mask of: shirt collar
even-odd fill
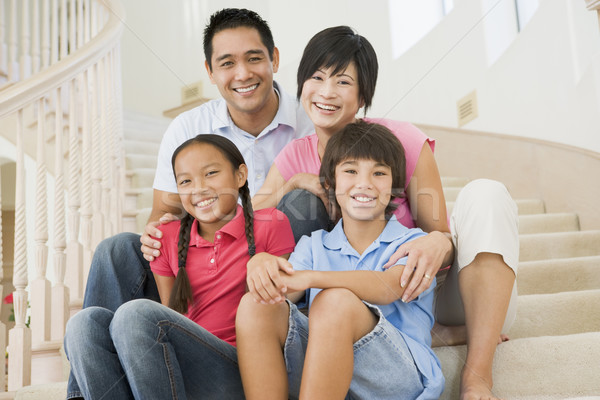
[[[340,220],[332,230],[332,231],[326,234],[323,240],[323,244],[330,250],[339,250],[347,247],[351,247],[343,230],[342,219]],[[390,243],[405,235],[410,230],[399,223],[389,223],[397,220],[396,216],[392,215],[381,234],[379,236],[374,243]]]
[[[276,128],[281,124],[289,126],[295,130],[297,125],[296,117],[297,113],[298,102],[288,94],[282,91],[279,84],[275,81],[273,81],[274,89],[279,99],[279,103],[278,110],[274,118],[268,126],[260,133],[268,132]],[[229,114],[226,101],[221,98],[216,108],[216,114],[212,121],[212,128],[215,130],[226,128],[233,128],[235,125]]]
[[[245,235],[245,220],[242,205],[241,207],[238,203],[235,217],[214,234],[216,235],[220,234],[226,234],[236,239],[240,238],[243,235]],[[190,244],[199,247],[212,246],[214,244],[207,241],[199,234],[198,225],[196,218],[193,222],[190,235]]]

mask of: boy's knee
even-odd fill
[[[364,307],[364,303],[350,290],[342,288],[333,288],[320,291],[315,297],[312,303],[309,317],[311,322],[317,319],[332,322],[342,320],[347,320],[358,307]]]

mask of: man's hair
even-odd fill
[[[334,67],[333,75],[343,72],[351,62],[354,62],[358,74],[359,96],[364,102],[365,112],[371,104],[374,94],[377,80],[378,70],[377,56],[374,49],[368,40],[347,26],[337,26],[323,30],[312,37],[305,48],[299,66],[297,76],[297,98],[300,99],[304,83],[319,69]]]
[[[390,167],[392,175],[392,197],[385,211],[386,215],[391,215],[398,206],[393,201],[394,199],[404,197],[404,189],[406,181],[406,164],[404,148],[396,136],[384,125],[368,123],[360,120],[357,122],[348,124],[344,128],[329,139],[323,156],[319,174],[322,185],[328,196],[330,205],[340,211],[335,194],[336,185],[335,172],[337,166],[344,161],[349,159],[354,160],[369,159],[377,161]]]
[[[261,18],[256,12],[247,9],[227,8],[214,13],[210,18],[209,22],[206,26],[204,32],[203,44],[204,48],[204,54],[210,70],[212,71],[212,65],[211,60],[213,52],[213,39],[216,34],[224,30],[245,27],[256,29],[260,36],[263,45],[267,48],[269,57],[272,60],[273,59],[274,43],[273,37],[270,29],[266,21]]]

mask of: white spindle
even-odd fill
[[[60,5],[60,10],[59,33],[60,37],[59,42],[60,42],[59,53],[59,59],[64,59],[68,54],[68,32],[67,9],[67,0],[61,0]]]
[[[82,177],[81,181],[82,185],[81,224],[81,233],[83,249],[84,285],[87,280],[87,271],[91,262],[93,253],[92,240],[92,218],[93,214],[92,207],[92,142],[90,102],[89,98],[92,92],[89,84],[92,67],[83,73],[82,96]]]
[[[78,112],[77,105],[80,99],[84,104],[84,108],[87,101],[86,97],[77,97],[77,92],[76,81],[71,81],[70,86],[69,133],[69,172],[68,205],[69,209],[68,216],[68,229],[69,239],[66,252],[67,256],[67,266],[66,283],[70,290],[70,296],[74,299],[82,299],[84,286],[82,261],[83,247],[79,241],[80,215],[80,184],[81,162],[79,140],[78,123],[77,118]],[[79,85],[79,90],[83,92],[83,75],[78,79]],[[86,128],[82,120],[82,129]]]
[[[84,27],[85,27],[84,31],[85,33],[84,38],[84,42],[87,43],[91,38],[91,0],[83,0],[85,1],[84,6]]]
[[[1,12],[0,19],[0,72],[6,75],[8,66],[8,53],[6,33],[7,6],[5,0],[0,0],[0,8]]]
[[[51,16],[50,0],[42,0],[42,18],[41,22],[42,26],[41,37],[41,65],[42,69],[47,68],[50,64],[50,48],[51,32],[50,28],[52,15]]]
[[[50,65],[54,64],[58,61],[59,57],[59,19],[58,12],[59,6],[58,4],[59,0],[52,0],[51,10],[52,16],[51,14],[52,25],[51,23],[50,52]]]
[[[57,112],[56,121],[55,150],[55,190],[54,213],[54,264],[55,282],[52,288],[52,321],[51,336],[53,340],[61,340],[65,332],[65,328],[69,315],[69,290],[64,286],[65,270],[65,252],[66,244],[65,221],[65,202],[63,165],[64,161],[63,148],[63,114]],[[57,104],[62,104],[61,88],[57,88]],[[75,102],[75,99],[69,98],[70,103]]]
[[[1,206],[2,199],[1,184],[0,186],[0,282],[3,282],[4,278],[3,263],[3,236],[4,232],[2,228],[2,204]],[[6,383],[6,367],[5,363],[0,363],[0,391],[4,391]],[[6,325],[0,321],[0,348],[5,349],[6,347]],[[0,299],[4,299],[4,286],[0,283]]]
[[[80,48],[84,43],[84,1],[82,0],[76,0],[77,4],[77,48]]]
[[[106,66],[107,58],[105,57],[98,62],[98,87],[100,94],[100,130],[98,139],[99,143],[100,155],[101,189],[101,208],[103,217],[104,225],[102,233],[102,237],[107,237],[112,235],[112,226],[110,217],[110,192],[112,184],[110,177],[111,166],[109,149],[110,143],[110,133],[108,121],[107,84],[107,70]]]
[[[29,0],[22,0],[21,7],[21,15],[22,17],[20,38],[21,52],[19,60],[20,68],[20,80],[28,78],[31,74],[31,59],[30,52],[31,38],[29,14]]]
[[[77,26],[76,9],[76,0],[70,0],[69,5],[70,6],[69,11],[69,29],[70,27],[69,36],[69,54],[70,54],[77,50],[77,35],[76,30]]]
[[[24,157],[24,138],[23,109],[17,112],[16,153],[15,223],[13,284],[15,288],[14,297],[15,327],[9,331],[9,357],[8,390],[13,391],[30,384],[31,380],[31,331],[26,325],[27,301],[27,293],[25,289],[28,283],[27,258],[26,242],[27,244],[26,227],[25,180]]]
[[[93,214],[92,221],[92,248],[95,249],[98,243],[103,239],[104,229],[104,219],[102,213],[102,191],[101,182],[102,178],[101,163],[101,154],[102,150],[101,143],[101,123],[99,115],[99,92],[98,87],[99,83],[97,65],[90,67],[91,112],[92,144],[92,210]]]
[[[17,0],[11,0],[11,7],[9,23],[9,32],[8,55],[8,79],[10,82],[14,82],[18,80],[18,70],[17,51],[18,47],[17,42],[17,29],[18,25],[17,18]]]
[[[48,253],[47,243],[48,239],[48,221],[47,217],[48,211],[47,181],[47,167],[45,157],[45,119],[44,98],[38,100],[37,109],[38,118],[37,143],[36,212],[36,231],[34,236],[36,244],[36,252],[35,267],[36,273],[35,278],[31,285],[31,320],[32,338],[34,345],[50,340],[50,325],[51,321],[50,310],[50,292],[51,288],[50,283],[46,278]],[[57,105],[57,111],[61,108],[58,100]]]
[[[38,0],[33,0],[33,19],[32,28],[33,28],[32,35],[32,47],[31,51],[32,61],[32,73],[37,73],[40,69],[41,59],[40,30],[40,5]]]

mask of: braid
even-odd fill
[[[243,208],[245,221],[245,231],[248,244],[248,250],[250,257],[254,256],[256,252],[256,249],[254,237],[254,225],[253,210],[251,202],[250,194],[247,182],[239,190],[242,201]]]
[[[180,226],[178,248],[178,271],[174,285],[172,289],[169,301],[169,307],[183,314],[187,313],[189,304],[193,302],[193,296],[189,279],[185,268],[192,224],[194,219],[191,215],[187,214],[181,219]]]

